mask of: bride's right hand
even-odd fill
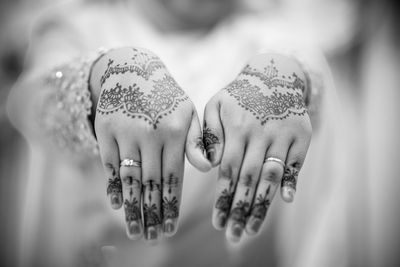
[[[185,150],[189,160],[194,166],[203,171],[207,171],[212,167],[203,154],[202,133],[196,110],[192,102],[171,76],[159,58],[148,50],[132,48],[120,48],[108,52],[94,64],[90,81],[93,103],[97,103],[94,125],[107,182],[107,191],[113,209],[119,209],[123,204],[125,212],[127,235],[133,239],[140,239],[144,233],[145,239],[154,243],[163,233],[167,236],[173,235],[177,229],[183,177]],[[126,159],[126,164],[120,164]]]

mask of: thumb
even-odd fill
[[[186,154],[189,161],[192,165],[201,171],[205,172],[210,170],[212,166],[205,156],[204,153],[204,147],[202,137],[201,129],[199,119],[196,111],[193,111],[192,117],[191,124],[188,131],[186,142]]]
[[[221,161],[224,145],[224,134],[219,112],[219,104],[215,99],[211,99],[206,106],[204,113],[204,119],[203,140],[206,153],[208,159],[211,163],[213,167],[217,166]]]

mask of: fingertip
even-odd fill
[[[110,204],[112,209],[117,210],[121,208],[122,206],[122,194],[111,194],[110,197]]]
[[[212,169],[212,165],[211,164],[204,155],[202,151],[198,148],[190,149],[190,147],[186,154],[189,161],[192,165],[200,171],[205,172],[207,172],[211,170]]]
[[[294,199],[296,191],[295,192],[294,188],[288,186],[285,186],[281,187],[281,196],[284,201],[288,203],[290,203],[294,201]]]

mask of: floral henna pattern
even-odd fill
[[[125,212],[125,216],[126,222],[128,222],[137,221],[141,219],[141,214],[139,206],[139,203],[136,198],[133,198],[132,202],[126,199],[124,203]]]
[[[163,198],[163,216],[164,220],[169,219],[175,219],[179,217],[179,213],[178,202],[177,198],[175,196],[169,199],[166,197]]]
[[[113,75],[124,74],[128,72],[131,73],[135,73],[139,76],[145,78],[143,79],[148,80],[156,70],[163,69],[165,68],[165,66],[160,59],[156,56],[150,53],[143,51],[138,51],[137,49],[133,49],[134,55],[132,58],[132,64],[126,63],[122,65],[119,64],[113,65],[114,61],[110,58],[106,70],[100,80],[101,86],[105,83],[108,78]]]
[[[251,213],[252,216],[258,219],[259,219],[263,220],[266,216],[268,209],[271,203],[269,199],[268,199],[270,191],[270,187],[269,185],[266,191],[265,196],[262,196],[260,193],[256,199],[255,203],[252,208]]]
[[[186,101],[188,97],[171,76],[165,74],[164,78],[158,80],[154,80],[154,86],[150,94],[143,93],[137,83],[124,89],[118,82],[114,88],[103,90],[101,94],[97,108],[97,110],[100,114],[105,115],[120,111],[120,110],[129,117],[143,119],[146,121],[156,129],[160,119],[172,113],[178,106],[180,102]]]
[[[175,219],[179,217],[179,204],[177,196],[171,196],[172,194],[172,190],[173,188],[177,188],[179,183],[179,178],[171,174],[170,176],[163,181],[163,185],[168,188],[167,194],[168,195],[163,197],[162,205],[163,209],[163,218],[164,220],[169,219]]]
[[[114,194],[118,194],[122,193],[122,184],[120,179],[118,178],[120,177],[115,177],[113,178],[109,178],[108,182],[107,191],[107,195]]]
[[[237,202],[236,206],[231,212],[231,219],[236,222],[235,223],[240,225],[243,229],[245,227],[246,221],[246,220],[250,206],[250,205],[248,202],[240,200],[241,201]]]
[[[270,89],[278,87],[286,87],[287,89],[291,89],[295,90],[298,89],[304,92],[305,88],[305,84],[303,80],[298,77],[296,73],[294,73],[290,76],[287,77],[283,74],[280,78],[278,74],[278,69],[276,68],[274,60],[272,59],[267,67],[265,67],[263,72],[261,72],[257,69],[249,67],[251,66],[247,64],[240,74],[241,75],[245,75],[257,77]]]
[[[285,186],[289,187],[295,190],[296,190],[297,179],[299,172],[297,169],[293,168],[287,167],[284,172],[281,185],[282,187]]]
[[[225,90],[238,101],[240,106],[249,111],[264,125],[269,119],[285,119],[291,114],[302,115],[306,114],[307,110],[303,100],[302,94],[299,92],[290,92],[282,93],[274,90],[271,95],[265,96],[259,86],[251,85],[249,81],[245,79],[246,80],[237,80],[231,83]]]
[[[215,207],[217,209],[224,213],[229,213],[230,207],[231,207],[231,203],[233,199],[233,193],[228,191],[227,189],[224,189],[221,194],[221,195],[216,202]]]
[[[220,142],[218,137],[213,133],[211,129],[207,127],[207,123],[205,121],[204,125],[203,134],[203,141],[205,149],[206,149],[210,146],[215,144],[219,144]]]
[[[270,65],[264,68],[263,72],[253,68],[248,65],[244,68],[235,81],[228,85],[225,89],[230,95],[237,100],[239,105],[250,112],[264,125],[268,120],[275,119],[284,119],[291,115],[303,115],[307,113],[307,109],[303,97],[302,93],[305,89],[304,81],[299,78],[295,73],[287,77],[283,75],[279,78],[277,69],[274,65],[273,59]],[[247,77],[254,77],[261,81],[264,87],[260,87],[251,83]]]
[[[156,204],[149,204],[145,203],[144,206],[144,210],[143,210],[145,225],[147,227],[156,226],[161,224],[161,221],[159,216],[157,213],[158,209]]]

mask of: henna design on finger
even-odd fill
[[[236,203],[236,207],[231,211],[231,217],[234,222],[235,220],[235,223],[240,225],[240,227],[244,228],[244,226],[245,226],[248,213],[250,207],[250,203],[249,203],[246,201],[238,200],[240,201]]]
[[[203,138],[201,137],[197,137],[196,141],[196,145],[195,147],[200,149],[204,154],[205,151],[205,147],[203,142]]]
[[[107,195],[113,194],[117,194],[122,193],[122,184],[120,179],[118,178],[120,177],[116,177],[112,178],[109,178],[108,182],[107,191]]]
[[[143,213],[144,217],[145,225],[148,229],[148,227],[156,226],[161,224],[161,219],[159,213],[159,203],[152,203],[153,198],[152,195],[155,191],[156,194],[161,194],[160,187],[160,185],[153,180],[149,180],[145,185],[146,189],[144,190],[148,190],[148,203],[144,203]]]
[[[133,221],[138,221],[141,219],[141,215],[139,203],[137,199],[135,197],[132,199],[132,191],[130,191],[131,201],[127,199],[126,198],[124,203],[125,213],[125,218],[127,223],[129,223]]]
[[[110,89],[104,89],[101,93],[97,107],[98,114],[106,115],[121,111],[129,117],[142,119],[150,124],[155,129],[162,118],[172,113],[178,106],[181,102],[186,101],[188,97],[171,76],[166,74],[162,79],[154,80],[153,89],[150,94],[145,94],[138,85],[135,83],[127,88],[124,88],[118,82],[115,87]]]
[[[210,147],[212,145],[216,144],[220,144],[219,138],[213,133],[211,129],[207,127],[207,123],[205,121],[204,125],[203,134],[203,140],[204,146],[206,149]]]
[[[164,186],[168,186],[167,196],[165,196],[164,195],[162,204],[163,208],[163,216],[164,220],[169,219],[175,219],[179,217],[179,213],[178,200],[176,196],[171,196],[172,194],[172,188],[177,188],[179,183],[179,178],[174,176],[175,175],[170,175],[164,182]]]
[[[258,219],[263,220],[266,216],[268,209],[271,203],[269,199],[270,188],[271,186],[269,185],[266,191],[264,196],[261,195],[263,194],[259,194],[256,199],[255,203],[252,208],[251,213],[252,216]]]
[[[292,188],[294,190],[296,190],[297,179],[299,172],[299,170],[290,167],[286,167],[283,175],[282,182],[282,187],[284,187],[284,186]]]
[[[231,205],[233,198],[233,192],[231,192],[226,189],[224,189],[221,194],[221,195],[216,202],[215,207],[215,208],[224,213],[228,214],[230,210]]]
[[[161,224],[161,221],[159,216],[157,213],[158,209],[156,204],[149,204],[145,203],[144,205],[144,209],[143,214],[144,212],[145,226],[147,227],[156,226]]]

